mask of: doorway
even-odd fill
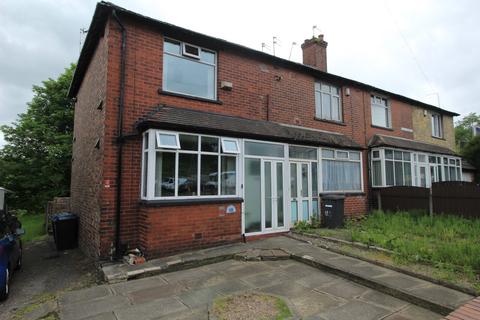
[[[299,221],[307,221],[314,217],[319,218],[319,206],[318,183],[317,174],[318,176],[317,163],[315,162],[296,162],[290,162],[290,216],[292,225]]]

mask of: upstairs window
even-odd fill
[[[342,115],[340,95],[340,88],[326,83],[320,82],[315,82],[315,93],[316,115],[317,118],[327,120],[337,121],[342,122]]]
[[[442,118],[440,114],[432,114],[431,118],[432,132],[432,136],[434,137],[441,138],[443,137]]]
[[[371,98],[372,125],[387,128],[392,128],[391,121],[391,114],[390,105],[387,99],[379,96],[372,95]]]
[[[216,52],[193,45],[182,42],[169,39],[164,39],[163,69],[163,90],[169,92],[183,94],[191,96],[214,100],[216,99]]]

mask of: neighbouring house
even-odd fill
[[[371,206],[372,188],[396,185],[428,186],[433,181],[461,179],[461,160],[454,151],[453,117],[458,114],[407,97],[327,72],[327,44],[321,35],[303,42],[303,65],[239,45],[149,18],[105,2],[99,2],[83,47],[68,95],[75,100],[75,121],[72,166],[71,210],[80,215],[80,245],[85,252],[98,259],[108,258],[129,248],[139,248],[149,257],[166,255],[175,252],[288,231],[295,223],[318,215],[323,196],[334,193],[345,195],[345,215],[354,216],[365,214]]]

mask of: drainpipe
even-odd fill
[[[115,8],[112,12],[113,17],[121,29],[121,49],[120,82],[120,89],[118,107],[118,117],[117,130],[118,130],[116,142],[117,142],[117,175],[116,179],[117,183],[116,196],[115,243],[115,254],[116,258],[121,258],[121,244],[120,239],[121,217],[121,206],[122,184],[122,163],[124,139],[123,132],[123,120],[125,88],[125,70],[126,58],[125,60],[126,52],[126,30],[124,26],[117,15]]]

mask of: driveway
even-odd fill
[[[61,252],[57,252],[51,239],[45,240],[32,242],[24,245],[24,257],[22,270],[16,272],[11,284],[11,291],[8,300],[0,303],[0,320],[11,319],[16,312],[18,318],[27,318],[36,319],[36,315],[41,316],[45,308],[49,308],[49,302],[54,303],[54,296],[66,291],[85,287],[95,283],[95,270],[93,265],[78,249]],[[31,311],[32,314],[26,314],[25,311]]]
[[[246,261],[229,260],[187,270],[162,274],[157,276],[115,284],[98,286],[83,290],[66,293],[59,301],[60,318],[65,320],[76,319],[110,319],[114,320],[135,319],[208,319],[208,306],[215,297],[250,291],[269,293],[283,297],[296,315],[305,319],[341,320],[346,319],[366,320],[375,319],[396,320],[421,319],[425,320],[442,319],[440,315],[334,275],[292,260],[266,261]]]

